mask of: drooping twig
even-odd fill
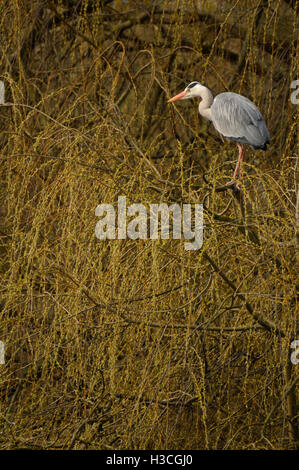
[[[230,288],[234,291],[235,296],[236,296],[245,302],[245,306],[247,310],[254,319],[262,326],[268,331],[273,333],[281,337],[286,337],[286,333],[280,328],[269,320],[265,319],[260,315],[256,313],[252,307],[246,300],[245,296],[242,294],[237,292],[237,288],[235,285],[224,273],[210,257],[205,251],[202,256],[210,263],[213,268]]]

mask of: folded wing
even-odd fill
[[[228,93],[222,93],[216,96],[211,107],[211,111],[212,121],[216,130],[227,138],[238,142],[251,145],[255,149],[261,148],[265,149],[270,140],[269,133],[264,120],[258,108],[247,98],[235,93],[226,92]]]

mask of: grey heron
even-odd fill
[[[236,142],[239,150],[239,155],[232,179],[228,184],[234,184],[238,174],[241,178],[241,167],[244,156],[243,144],[249,144],[253,150],[259,149],[266,150],[267,146],[270,142],[270,138],[268,130],[264,120],[260,112],[254,103],[245,97],[241,95],[231,92],[220,93],[214,97],[210,89],[195,80],[187,86],[184,91],[169,99],[168,103],[180,100],[184,100],[198,97],[201,98],[198,109],[200,115],[211,121],[218,132],[228,139]]]

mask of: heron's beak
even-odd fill
[[[184,91],[176,95],[167,101],[168,103],[182,99],[186,96],[186,91]]]

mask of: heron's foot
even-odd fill
[[[234,185],[236,189],[241,190],[241,186],[239,181],[234,179],[232,180],[230,180],[227,184],[226,182],[226,186],[232,186]]]

